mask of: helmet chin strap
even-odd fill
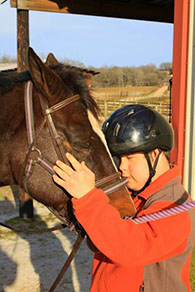
[[[133,196],[135,196],[140,193],[150,184],[152,179],[154,176],[156,172],[156,168],[159,160],[160,155],[162,151],[163,150],[159,149],[159,152],[157,156],[153,166],[152,165],[150,158],[149,153],[146,153],[144,154],[148,164],[149,170],[149,177],[145,184],[142,188],[143,189],[141,189],[137,191],[133,191]]]

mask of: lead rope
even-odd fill
[[[191,209],[195,208],[195,201],[190,201],[192,202],[185,203],[175,207],[169,208],[171,209],[164,210],[150,214],[135,218],[125,216],[124,219],[129,220],[130,220],[136,224],[139,224],[147,222],[156,220],[167,217],[172,216],[177,214],[188,210]]]

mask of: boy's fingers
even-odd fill
[[[91,173],[91,171],[86,165],[84,161],[82,161],[81,164],[82,166],[86,171]]]
[[[60,169],[62,170],[66,173],[70,175],[75,171],[69,166],[65,164],[59,160],[57,160],[56,163],[57,167],[54,166],[54,170],[57,172],[61,170]]]
[[[66,153],[66,156],[69,161],[75,170],[79,170],[77,169],[81,168],[81,164],[80,163],[72,154],[68,153]]]
[[[56,166],[53,167],[53,168],[56,173],[58,177],[62,178],[63,180],[67,180],[71,177],[70,176],[67,172],[65,172],[58,167]]]
[[[62,185],[64,182],[64,180],[63,180],[59,177],[57,175],[53,175],[53,180],[58,184],[62,186]]]

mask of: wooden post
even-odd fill
[[[27,56],[29,45],[29,14],[28,10],[23,10],[17,9],[17,71],[19,72],[26,71],[28,68],[27,60]],[[22,218],[33,218],[34,214],[33,209],[33,202],[32,198],[19,187],[19,216]]]
[[[18,72],[21,72],[27,70],[27,56],[29,45],[29,14],[28,10],[23,10],[17,9],[17,68]]]
[[[107,99],[105,96],[104,101],[104,121],[107,117],[107,110],[108,112],[107,105]]]

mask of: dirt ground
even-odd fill
[[[73,244],[76,240],[76,235],[67,229],[41,234],[32,234],[14,233],[0,226],[0,292],[45,292],[49,290],[65,262],[67,255],[71,252]],[[33,225],[33,229],[38,227],[41,229],[54,226],[60,223],[50,212],[46,207],[34,201],[35,215],[35,220],[33,223],[23,219],[12,219],[18,217],[18,200],[15,199],[10,187],[0,188],[0,221],[3,222],[12,218],[11,223],[19,227]],[[91,275],[91,269],[93,254],[87,246],[85,239],[81,245],[74,260],[55,290],[55,292],[85,292],[89,291]]]

